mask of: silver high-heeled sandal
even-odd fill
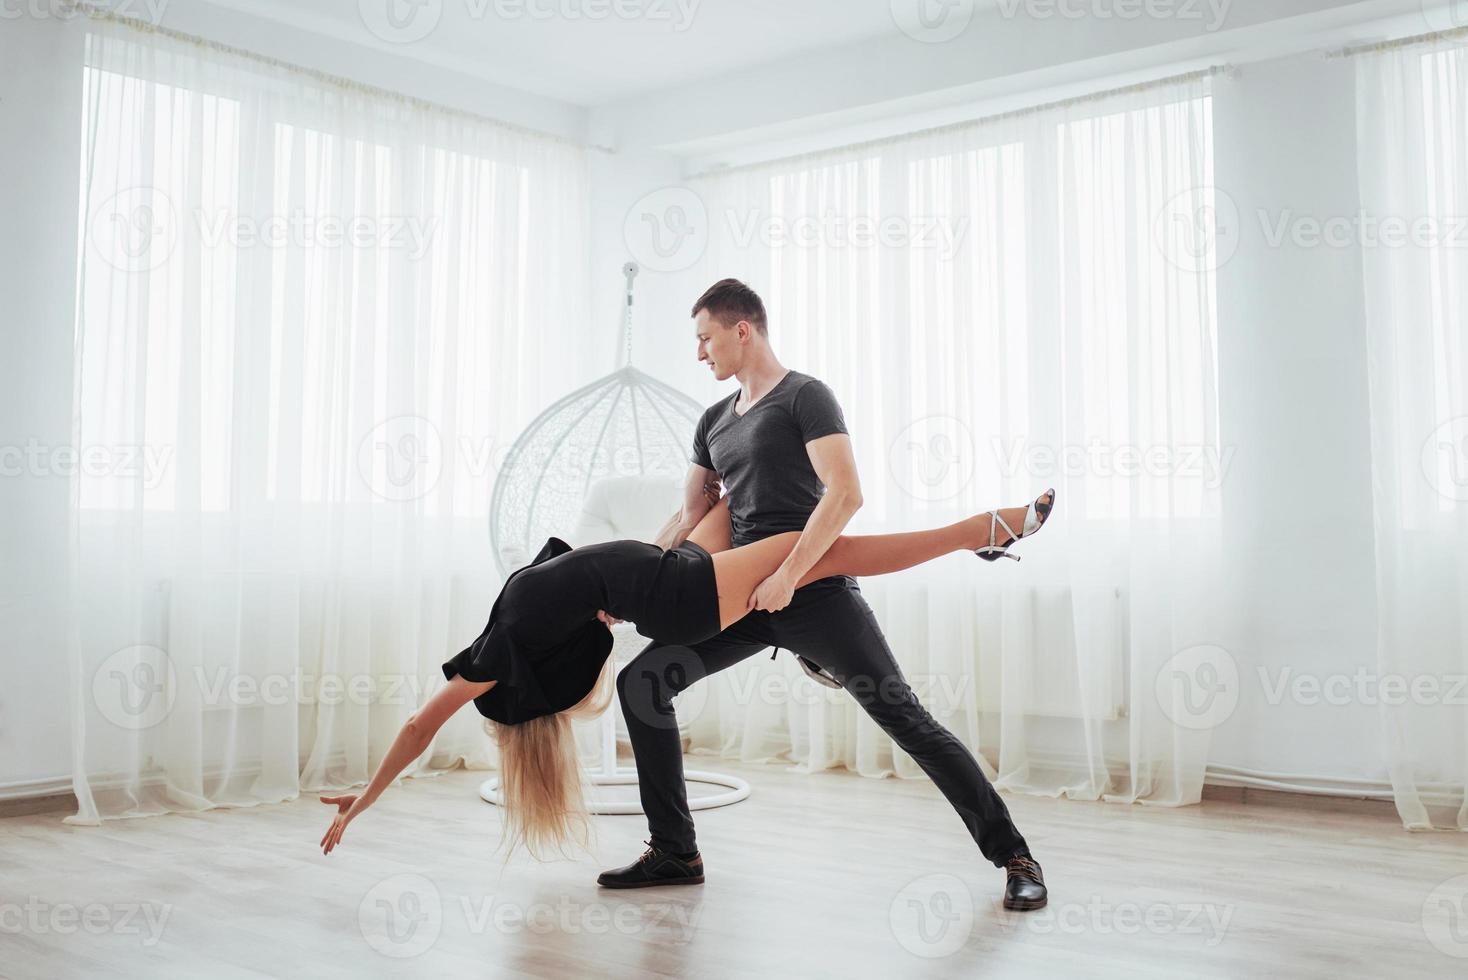
[[[986,561],[993,562],[1003,557],[1021,561],[1021,556],[1010,554],[1008,550],[1016,541],[1032,536],[1044,525],[1053,509],[1056,491],[1052,487],[1028,506],[1021,532],[1017,534],[1000,516],[998,511],[990,511],[991,523],[990,545],[976,550],[975,554]],[[1011,540],[1002,546],[997,544],[997,530],[1001,526],[1010,536]]]

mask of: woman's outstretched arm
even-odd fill
[[[329,854],[340,841],[347,825],[374,802],[407,766],[427,750],[442,725],[464,704],[491,689],[496,681],[470,682],[459,676],[454,676],[405,722],[368,785],[361,793],[320,797],[321,803],[338,806],[338,812],[321,842],[323,853]]]

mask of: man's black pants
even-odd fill
[[[617,686],[639,772],[640,794],[654,846],[679,853],[696,851],[694,824],[687,803],[681,741],[670,699],[692,684],[773,646],[790,650],[830,672],[875,721],[929,775],[961,817],[985,857],[1000,868],[1013,855],[1027,851],[1027,845],[1013,823],[1005,805],[961,740],[936,722],[915,696],[900,670],[873,613],[852,577],[837,576],[816,581],[796,591],[790,605],[775,614],[756,610],[717,636],[693,646],[650,644],[618,675]]]

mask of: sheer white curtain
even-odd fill
[[[1363,255],[1367,309],[1379,612],[1379,660],[1387,756],[1398,811],[1407,827],[1468,829],[1468,720],[1463,709],[1463,684],[1468,675],[1468,228],[1468,46],[1458,40],[1358,55],[1359,170],[1363,213],[1381,228],[1366,241]]]
[[[987,565],[966,554],[862,585],[906,674],[932,712],[993,766],[999,786],[1028,793],[1177,805],[1199,800],[1211,727],[1226,717],[1218,705],[1239,688],[1217,675],[1219,469],[1228,458],[1218,429],[1209,79],[1195,76],[1140,90],[711,176],[691,184],[709,212],[710,244],[685,285],[690,296],[715,278],[738,275],[760,291],[770,307],[772,340],[784,364],[824,378],[840,396],[857,453],[866,504],[852,531],[908,530],[1031,499],[1052,484],[1060,491],[1057,519],[1020,564]],[[922,774],[844,694],[816,689],[783,658],[758,658],[723,674],[679,716],[693,716],[693,749],[749,759],[784,758],[814,769],[842,765],[866,774]]]
[[[585,318],[588,177],[580,147],[278,67],[209,46],[103,21],[92,25],[84,74],[86,114],[74,400],[80,475],[73,487],[72,673],[77,820],[274,801],[367,780],[403,720],[442,679],[438,664],[477,635],[498,585],[487,542],[487,512],[495,468],[511,440],[545,403],[545,384],[568,388],[592,376],[576,340]],[[494,761],[475,718],[457,717],[420,765]]]

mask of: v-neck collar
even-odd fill
[[[749,406],[742,415],[735,410],[740,392],[730,403],[730,414],[736,420],[741,420],[746,417],[787,381],[790,376],[795,373],[792,369],[788,369],[784,376],[767,392]]]

